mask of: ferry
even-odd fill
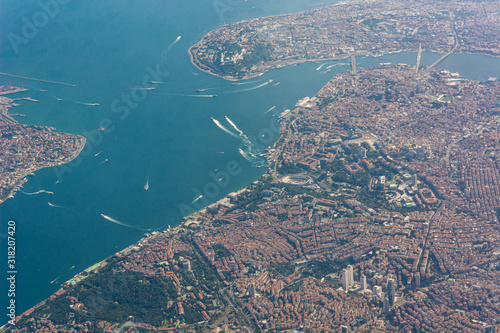
[[[310,98],[306,96],[307,97],[305,97],[297,102],[295,106],[297,107],[302,106],[304,106],[310,99]]]
[[[280,119],[284,117],[290,113],[292,111],[288,109],[285,110],[285,111],[280,114],[278,118]]]

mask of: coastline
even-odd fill
[[[141,246],[144,241],[151,237],[153,237],[158,234],[146,234],[137,241],[99,261],[78,273],[61,284],[61,288],[50,296],[40,302],[16,317],[16,321],[25,316],[29,316],[31,312],[44,305],[46,301],[68,286],[70,281],[78,277],[91,268],[97,273],[101,268],[105,266],[107,261],[135,246]],[[230,193],[217,201],[206,206],[191,214],[184,217],[178,225],[161,231],[156,231],[159,233],[176,233],[184,228],[188,228],[193,222],[191,218],[211,207],[218,204],[227,199],[230,194],[242,191],[253,183],[249,183],[236,191]],[[346,55],[345,57],[327,58],[321,59],[302,59],[293,63],[283,66],[270,68],[263,73],[271,70],[307,62],[338,60],[346,59],[350,57],[350,55]],[[192,51],[193,45],[188,50],[191,62],[194,66],[202,71],[221,78],[228,80],[227,78],[204,70],[198,66],[192,56]],[[416,52],[416,50],[397,50],[385,53],[379,53],[375,55],[364,55],[366,56],[381,57],[388,54],[393,54],[403,52]],[[285,136],[286,131],[278,136],[272,147],[276,148],[277,143]],[[77,157],[85,145],[83,145],[79,151],[68,162],[60,163],[58,165],[67,163]],[[234,79],[228,81],[237,81],[249,79],[260,75],[258,74],[251,77],[240,79]],[[9,324],[6,324],[0,328],[0,333],[9,328]],[[267,165],[267,168],[263,175],[272,173],[271,167]],[[444,52],[429,51],[444,54]]]
[[[194,50],[207,45],[206,41],[220,41],[220,37],[211,35],[225,28],[230,29],[239,25],[254,22],[252,21],[284,17],[292,15],[299,15],[305,13],[312,13],[321,9],[349,4],[354,5],[362,2],[358,0],[351,1],[339,1],[332,4],[324,3],[319,8],[311,9],[293,13],[274,15],[248,19],[223,25],[203,35],[198,42],[191,46],[188,51],[191,63],[201,71],[229,81],[239,81],[251,79],[262,75],[271,70],[307,62],[330,61],[341,60],[351,57],[353,54],[351,53],[328,57],[308,59],[300,55],[295,56],[292,58],[302,57],[298,59],[277,59],[264,62],[254,63],[251,67],[257,67],[255,72],[248,72],[241,78],[229,75],[223,75],[214,71],[211,67],[204,65],[197,57]],[[455,54],[474,54],[495,57],[500,57],[500,53],[497,49],[489,50],[461,51],[461,42],[458,42],[458,37],[455,32],[455,44],[449,49],[437,49],[427,48],[422,48],[421,51],[442,54],[442,59],[438,59],[438,63],[445,59],[450,55]],[[360,50],[358,54],[354,52],[354,56],[362,56],[381,57],[385,55],[402,52],[418,52],[419,47],[415,44],[415,48],[407,48],[403,47],[396,50]],[[269,65],[265,66],[266,62]],[[445,47],[447,45],[440,45]]]
[[[229,193],[228,195],[209,205],[185,217],[178,225],[173,228],[169,228],[165,230],[145,236],[136,242],[98,262],[77,274],[73,278],[80,276],[82,276],[82,273],[90,271],[97,272],[106,265],[109,260],[118,255],[123,254],[127,255],[126,251],[131,250],[137,246],[142,247],[144,242],[151,237],[154,237],[162,233],[178,233],[181,229],[189,227],[191,220],[188,218],[195,216],[210,207],[218,204],[229,196]],[[31,312],[37,308],[44,305],[52,296],[50,296],[25,312],[16,318],[16,320],[26,315],[30,315]],[[68,282],[72,280],[72,278],[63,284],[59,290],[52,295],[59,295],[67,290]],[[277,141],[272,145],[275,149],[281,138],[286,137],[286,131],[279,135]],[[9,325],[0,326],[0,333],[11,327]],[[272,171],[272,167],[268,166],[266,172],[263,173],[264,175]],[[236,192],[243,190],[248,187],[251,183],[244,186]],[[322,90],[320,89],[315,96]]]
[[[216,73],[209,69],[205,69],[206,66],[201,65],[194,55],[192,53],[192,48],[196,47],[197,43],[189,48],[188,52],[191,60],[191,64],[201,71],[220,78],[230,81],[239,81],[248,80],[262,75],[270,71],[277,69],[309,62],[334,61],[347,59],[352,55],[339,56],[326,58],[310,59],[286,60],[282,60],[275,62],[272,66],[268,66],[264,71],[256,73],[252,75],[247,75],[240,79],[232,76],[224,76]],[[404,52],[415,53],[419,51],[416,49],[401,49],[392,51],[362,54],[354,56],[379,58],[388,55]],[[469,55],[480,55],[499,58],[500,54],[491,54],[483,52],[460,52],[452,52],[450,55],[468,54]],[[423,49],[422,52],[430,52],[439,54],[445,56],[447,52],[435,50],[427,50]],[[446,59],[442,59],[443,62]]]
[[[25,177],[37,171],[44,169],[66,164],[74,160],[81,152],[84,148],[86,143],[86,138],[82,136],[74,134],[69,134],[76,137],[78,142],[76,149],[72,155],[65,157],[62,161],[51,163],[44,165],[28,169],[22,171],[21,174],[12,181],[12,188],[9,192],[5,194],[4,198],[0,198],[0,204],[15,196],[16,192],[19,191],[27,180]],[[16,125],[25,126],[30,126],[19,122],[13,118],[11,116],[8,112],[12,107],[13,100],[9,98],[1,96],[6,100],[6,104],[2,104],[3,107],[0,113],[0,116],[2,116],[9,120],[12,124]],[[53,133],[51,128],[45,127],[50,129],[51,133]],[[26,89],[22,91],[26,91]]]
[[[220,78],[230,81],[239,81],[248,80],[262,75],[273,70],[309,62],[334,61],[342,60],[350,58],[351,54],[326,58],[308,59],[303,58],[294,60],[279,60],[268,66],[262,71],[250,75],[246,75],[242,78],[238,78],[233,76],[224,76],[217,73],[205,66],[201,64],[193,53],[193,48],[197,47],[198,43],[189,48],[188,52],[190,57],[191,64],[201,71]],[[359,54],[355,56],[380,58],[387,55],[405,52],[416,53],[419,49],[400,49],[391,51],[373,53],[369,52],[365,54]],[[447,52],[432,50],[421,50],[424,52],[431,52],[445,55]],[[481,54],[483,53],[474,53],[458,52],[452,54],[458,54],[462,53],[467,54]],[[485,55],[491,56],[493,55],[483,54]],[[495,56],[500,57],[500,54]]]

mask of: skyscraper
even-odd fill
[[[363,290],[363,292],[366,288],[367,290],[367,283],[366,276],[363,274],[360,279],[361,286],[361,290]]]
[[[349,286],[353,286],[354,284],[353,270],[353,266],[352,265],[348,265],[347,267],[348,275],[348,280]]]
[[[248,286],[248,292],[249,296],[255,296],[255,285],[254,283],[250,283]]]
[[[349,274],[347,269],[343,269],[342,274],[342,286],[345,291],[349,291],[348,290],[350,286],[349,281]]]
[[[389,312],[390,306],[389,302],[390,302],[387,296],[386,296],[383,302],[383,313],[386,314]]]
[[[395,296],[395,288],[396,290],[395,281],[392,279],[388,279],[387,287],[387,291],[390,303],[391,306],[394,302]]]

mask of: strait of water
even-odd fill
[[[27,115],[15,119],[26,124],[56,127],[57,131],[83,135],[89,140],[82,156],[65,167],[39,170],[17,195],[0,206],[0,308],[8,303],[6,234],[8,220],[16,220],[16,309],[18,314],[54,293],[63,282],[82,270],[139,240],[145,232],[178,225],[190,206],[195,209],[213,202],[259,178],[266,169],[259,153],[278,139],[276,116],[305,96],[312,96],[334,75],[349,69],[348,60],[330,61],[318,71],[319,63],[307,63],[273,71],[238,86],[199,71],[190,64],[187,49],[205,33],[223,24],[248,18],[302,11],[325,0],[224,1],[188,0],[144,0],[71,1],[52,9],[52,16],[43,21],[41,3],[55,3],[50,1],[30,1],[4,0],[0,5],[0,72],[76,84],[72,87],[12,78],[12,83],[18,85],[22,82],[29,91],[8,97],[32,97],[40,102],[21,101],[11,112]],[[471,80],[500,75],[498,58],[473,55],[455,55],[444,61],[440,67],[458,71]],[[415,63],[415,53],[399,53],[379,58],[358,58],[358,67],[375,66],[382,62]],[[216,125],[212,118],[234,133],[238,133],[226,116],[249,138],[230,136]],[[439,58],[439,54],[423,53],[422,64],[428,65]],[[237,166],[237,171],[219,182],[228,166]],[[140,102],[128,102],[134,87],[151,88],[135,90]],[[39,19],[36,30],[28,31],[27,22],[32,23]],[[30,38],[13,41],[13,33],[23,39],[23,28]],[[8,82],[10,78],[0,76],[0,85]],[[150,73],[161,72],[160,78],[154,78]],[[1,312],[0,324],[8,320]],[[53,192],[30,195],[41,190]],[[325,71],[330,64],[340,64]],[[97,131],[103,124],[107,131]],[[163,82],[152,85],[150,80]]]

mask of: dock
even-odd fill
[[[28,91],[22,85],[19,87],[12,86],[10,82],[9,83],[5,85],[0,87],[0,96],[10,94],[26,91]]]

